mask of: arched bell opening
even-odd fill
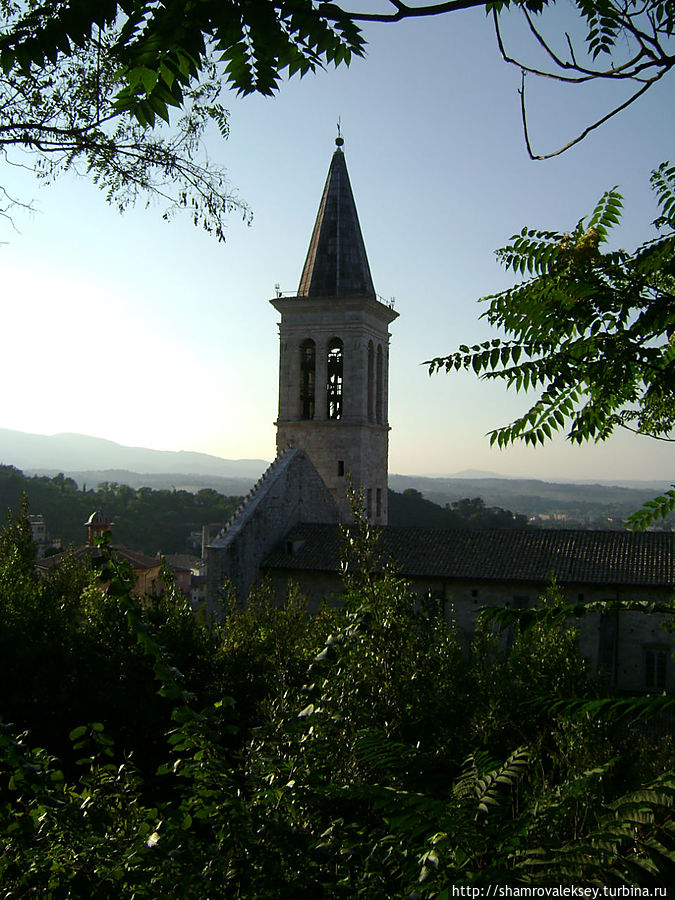
[[[342,418],[343,404],[343,375],[344,359],[343,344],[340,339],[334,338],[329,342],[327,350],[327,419],[338,420]]]

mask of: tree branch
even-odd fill
[[[396,11],[392,13],[376,13],[352,12],[344,10],[340,7],[336,6],[339,12],[332,13],[329,6],[322,9],[322,14],[325,18],[336,21],[346,17],[353,21],[366,22],[392,23],[399,22],[405,19],[431,16],[479,7],[486,7],[490,0],[454,0],[417,7],[411,7],[404,3],[397,0],[389,0],[390,4],[395,7]]]
[[[623,422],[618,422],[620,427],[636,435],[648,437],[652,440],[657,440],[671,443],[675,443],[675,437],[667,437],[651,432],[646,432],[632,427]]]
[[[583,140],[591,133],[616,115],[630,106],[664,75],[666,70],[662,71],[645,83],[629,98],[580,132],[577,136],[558,149],[547,154],[535,154],[531,142],[526,112],[525,95],[525,73],[523,69],[521,84],[519,91],[521,106],[521,118],[525,143],[529,157],[533,160],[546,160],[560,155]]]
[[[587,76],[576,79],[534,69],[529,69],[532,73],[571,83],[581,83],[588,80],[600,78],[625,79],[635,79],[642,70],[653,67],[656,61],[651,53],[639,41],[640,49],[631,59],[619,66],[614,66],[609,69],[590,69],[578,63],[569,35],[566,35],[571,61],[567,61],[557,56],[536,27],[528,11],[523,9],[523,14],[528,24],[529,29],[532,35],[558,68],[565,70],[573,70]],[[652,61],[638,65],[639,61],[645,56],[651,57]],[[516,64],[523,68],[522,64],[513,59],[505,57],[505,61]]]
[[[534,25],[528,15],[524,14],[531,32],[537,41],[556,66],[563,71],[568,70],[579,72],[579,76],[570,76],[529,66],[522,61],[510,56],[505,49],[497,14],[493,11],[493,22],[499,50],[504,61],[515,66],[524,72],[568,84],[582,84],[596,79],[635,80],[645,83],[639,76],[642,71],[656,67],[656,63],[648,62],[638,65],[639,61],[647,54],[643,49],[622,65],[608,69],[591,69],[581,66],[577,61],[569,36],[566,34],[571,61],[564,60],[556,54]]]

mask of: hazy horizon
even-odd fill
[[[123,444],[108,438],[71,432],[58,432],[51,434],[18,431],[0,428],[0,465],[11,465],[31,471],[57,471],[61,469],[76,471],[82,469],[80,465],[64,466],[52,466],[47,458],[38,464],[22,464],[17,451],[8,457],[6,449],[2,444],[3,432],[34,438],[74,438],[111,444],[123,450],[162,454],[183,454],[188,457],[195,455],[203,456],[233,464],[261,464],[263,470],[273,459],[261,457],[237,458],[205,453],[184,448],[177,450]],[[632,477],[623,479],[611,478],[599,479],[594,476],[573,478],[553,473],[549,475],[537,476],[530,474],[517,474],[501,471],[476,469],[472,468],[442,472],[412,471],[403,472],[394,470],[390,466],[389,475],[393,477],[412,477],[446,479],[524,479],[539,480],[556,483],[596,483],[613,484],[632,483],[669,485],[672,479],[653,477],[638,478]],[[119,470],[119,465],[91,466],[90,471],[111,470]],[[128,470],[137,474],[143,474],[134,469]],[[165,474],[172,474],[173,470],[167,470]],[[153,467],[154,472],[164,471]]]

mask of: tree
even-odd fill
[[[0,649],[4,666],[0,719],[0,876],[2,897],[221,897],[262,900],[344,897],[368,899],[450,897],[456,886],[582,884],[651,888],[671,885],[675,871],[673,745],[668,719],[646,739],[634,725],[639,708],[672,708],[673,698],[598,698],[561,593],[553,587],[537,609],[487,611],[470,645],[432,604],[423,604],[388,566],[381,566],[377,535],[362,517],[345,533],[345,604],[311,617],[293,593],[285,607],[263,597],[245,610],[231,608],[224,628],[201,625],[170,583],[162,596],[134,597],[131,570],[102,542],[99,577],[70,560],[55,581],[43,583],[28,564],[26,511],[0,534]],[[511,638],[505,642],[493,625],[507,625]]]
[[[0,0],[0,151],[8,161],[25,166],[25,156],[11,156],[13,148],[29,152],[37,176],[50,180],[68,169],[88,175],[121,210],[142,196],[164,200],[166,218],[184,207],[195,221],[223,240],[226,215],[236,210],[248,217],[246,205],[229,190],[224,171],[200,156],[204,132],[211,122],[227,135],[227,113],[219,100],[223,84],[243,93],[274,94],[282,76],[303,75],[327,64],[348,64],[353,56],[364,56],[365,42],[358,23],[382,23],[482,7],[492,19],[501,54],[523,72],[522,113],[528,151],[533,156],[525,109],[525,75],[536,74],[576,85],[601,78],[631,85],[633,92],[557,152],[573,144],[641,96],[675,66],[675,55],[668,52],[675,27],[675,6],[660,0],[574,0],[575,15],[583,32],[580,47],[566,34],[564,47],[558,47],[559,23],[554,23],[553,39],[546,38],[543,13],[554,8],[556,0],[459,0],[415,6],[391,0],[392,12],[347,11],[336,3],[311,0],[200,0]],[[550,69],[508,55],[499,25],[505,14],[522,14],[537,50],[544,50]],[[0,187],[0,214],[7,215],[16,200]],[[171,109],[181,111],[170,127]]]
[[[531,277],[510,289],[482,299],[490,304],[483,316],[493,327],[504,330],[510,339],[496,338],[471,347],[464,345],[448,356],[428,361],[430,372],[470,369],[486,380],[500,379],[517,391],[539,390],[539,397],[521,417],[490,432],[490,443],[502,447],[520,440],[532,445],[543,444],[562,428],[571,442],[603,441],[619,427],[666,442],[675,440],[675,205],[675,168],[665,163],[652,173],[651,181],[661,210],[656,223],[663,233],[632,251],[601,251],[611,228],[621,220],[622,196],[614,189],[605,193],[589,219],[581,219],[572,232],[540,231],[525,228],[497,253],[506,269]],[[656,514],[665,515],[675,507],[675,489],[633,516],[633,524],[644,528]]]
[[[237,209],[247,219],[250,214],[245,204],[230,191],[224,170],[201,158],[201,141],[209,121],[215,121],[224,135],[227,131],[227,114],[218,101],[220,87],[212,67],[205,66],[199,78],[181,92],[181,115],[171,128],[153,128],[155,115],[138,108],[134,117],[117,101],[121,60],[117,45],[120,30],[113,21],[106,29],[97,13],[98,4],[48,4],[43,7],[0,0],[4,24],[0,54],[0,152],[7,163],[31,167],[39,178],[50,182],[67,170],[88,176],[121,211],[143,196],[164,202],[164,218],[170,218],[179,208],[188,210],[194,222],[223,240],[226,216]],[[69,15],[81,17],[89,5],[95,20],[89,21],[87,34],[68,30]],[[3,190],[4,202],[0,203],[0,214],[7,216],[18,201]],[[20,33],[29,47],[20,40],[13,50],[7,48]],[[35,42],[24,29],[34,29]]]
[[[6,161],[25,166],[25,150],[38,177],[50,181],[68,169],[89,176],[121,211],[143,196],[163,200],[165,219],[186,208],[195,223],[223,240],[226,216],[235,210],[250,219],[248,207],[230,191],[224,170],[202,158],[202,141],[206,128],[213,122],[225,137],[228,129],[227,113],[218,99],[224,82],[243,92],[272,93],[282,68],[303,73],[325,61],[346,62],[363,45],[356,28],[343,16],[344,24],[328,22],[315,14],[312,3],[300,2],[278,10],[273,3],[148,3],[143,0],[45,0],[0,0],[0,151]],[[18,201],[4,190],[0,190],[0,214],[7,216]],[[181,110],[170,128],[170,108]]]

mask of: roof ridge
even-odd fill
[[[406,526],[386,526],[379,529],[382,550],[393,557],[403,577],[436,577],[547,584],[553,574],[561,584],[586,584],[598,587],[625,586],[675,587],[675,532],[657,532],[585,531],[581,529],[440,529]],[[303,536],[303,547],[290,558],[280,549],[271,553],[267,563],[279,568],[305,568],[338,571],[339,551],[336,526],[304,523],[289,533]]]
[[[238,532],[241,527],[250,517],[260,501],[261,497],[268,492],[273,480],[272,476],[283,470],[294,456],[299,452],[294,445],[289,444],[274,459],[249,491],[220,531],[213,541],[227,542],[229,532]]]

